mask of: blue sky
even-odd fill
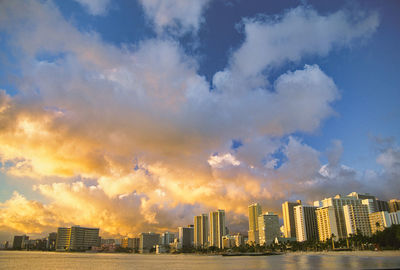
[[[58,225],[76,224],[105,227],[108,235],[133,235],[141,230],[160,230],[188,223],[194,215],[217,208],[226,209],[233,229],[242,230],[248,204],[259,201],[266,210],[280,211],[280,204],[287,199],[310,201],[338,193],[369,192],[387,200],[399,195],[400,172],[399,125],[400,77],[398,66],[400,62],[399,1],[236,1],[206,0],[189,2],[169,1],[139,1],[82,0],[20,1],[0,3],[0,162],[0,215],[4,216],[0,231],[11,232],[42,233]],[[89,204],[90,211],[81,213],[70,204],[76,202]],[[121,208],[132,214],[115,213],[112,222],[108,214]],[[31,209],[12,220],[20,208]],[[61,211],[72,213],[64,218],[55,215]],[[132,224],[131,219],[137,217],[142,221]],[[50,222],[42,217],[52,215]]]

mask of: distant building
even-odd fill
[[[262,214],[262,210],[260,204],[256,203],[252,204],[253,205],[248,206],[249,218],[249,225],[248,238],[248,242],[252,244],[258,244],[259,242],[259,234],[258,217]]]
[[[193,247],[194,233],[194,227],[178,227],[178,234],[179,244],[179,248],[189,248]]]
[[[371,230],[371,233],[374,234],[378,231],[382,231],[386,228],[390,227],[392,225],[391,222],[389,214],[387,211],[379,211],[381,212],[376,212],[369,214],[369,218]]]
[[[225,212],[224,210],[219,210],[214,212],[210,212],[209,216],[210,228],[209,226],[210,245],[215,247],[222,248],[222,236],[227,234],[226,233]]]
[[[371,229],[369,219],[369,210],[367,205],[361,204],[363,205],[347,205],[343,206],[345,221],[346,226],[347,236],[358,234],[358,232],[365,236],[371,236]]]
[[[235,245],[238,247],[244,245],[245,241],[244,243],[244,238],[242,234],[238,233],[234,235],[233,236],[235,240]]]
[[[343,207],[346,205],[352,205],[357,208],[361,206],[362,204],[362,199],[358,199],[357,196],[346,196],[342,197],[341,195],[336,195],[335,197],[327,198],[321,201],[323,207],[329,206],[333,207],[334,212],[334,216],[336,220],[337,230],[337,235],[335,234],[339,239],[343,239],[347,237],[346,224],[345,220]],[[365,195],[365,193],[363,197],[368,197],[372,195]],[[358,197],[362,196],[362,194],[358,194]]]
[[[209,221],[208,216],[207,214],[202,214],[202,215],[194,217],[194,246],[197,247],[202,247],[204,248],[208,246],[209,225]]]
[[[138,238],[130,238],[126,237],[122,239],[121,243],[121,247],[126,248],[132,249],[133,250],[137,250],[139,249],[139,245],[140,239]]]
[[[259,231],[259,244],[262,245],[268,245],[272,243],[276,237],[280,237],[280,233],[279,220],[278,215],[275,214],[271,212],[265,212],[267,213],[261,215],[258,217]]]
[[[89,228],[77,226],[73,226],[69,228],[60,227],[57,232],[56,249],[58,251],[79,251],[88,250],[95,246],[99,246],[99,228]]]
[[[234,236],[230,235],[224,235],[222,238],[222,248],[224,249],[228,249],[236,246],[236,240]]]
[[[172,243],[173,243],[175,238],[175,234],[170,232],[164,232],[161,236],[161,242],[160,244],[164,246],[168,246]]]
[[[13,245],[13,249],[16,250],[20,250],[25,248],[25,244],[28,239],[29,241],[29,236],[23,235],[21,236],[14,236]]]
[[[318,240],[318,227],[317,222],[316,211],[317,207],[313,206],[298,205],[294,207],[294,216],[296,232],[296,237],[297,241],[301,242],[309,240]]]
[[[395,212],[400,211],[400,200],[394,199],[393,199],[388,202],[389,212],[391,213]]]
[[[57,234],[56,232],[52,232],[51,234],[50,232],[47,238],[47,249],[50,250],[56,250],[56,246]]]
[[[139,253],[149,253],[155,246],[159,244],[160,240],[160,235],[156,233],[148,232],[150,233],[142,233],[140,234]]]
[[[289,202],[287,201],[282,204],[282,209],[284,225],[284,236],[287,238],[296,237],[296,233],[294,215],[294,209],[292,209],[296,206],[301,205],[301,201],[299,200],[296,202]]]
[[[320,207],[316,209],[317,222],[318,226],[319,240],[321,241],[325,241],[333,236],[333,238],[337,239],[338,235],[338,227],[336,221],[335,211],[333,206],[327,206],[323,207]]]

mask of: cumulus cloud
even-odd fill
[[[198,73],[198,64],[175,40],[159,38],[141,41],[138,45],[121,48],[105,43],[96,32],[81,32],[66,21],[51,2],[2,1],[0,5],[0,30],[8,34],[7,45],[16,51],[15,60],[20,75],[16,85],[18,93],[10,95],[0,90],[0,159],[4,173],[31,179],[36,191],[47,198],[48,203],[34,202],[17,193],[0,206],[1,228],[23,232],[47,230],[52,226],[75,224],[100,227],[108,235],[133,235],[144,230],[173,230],[176,226],[189,223],[194,215],[219,208],[226,209],[236,229],[244,224],[248,204],[257,201],[278,213],[283,199],[314,194],[325,187],[334,187],[338,177],[345,184],[348,177],[340,163],[341,149],[332,151],[329,166],[321,170],[320,153],[290,134],[317,131],[324,120],[334,114],[331,104],[340,98],[335,82],[316,65],[305,65],[302,69],[285,72],[269,85],[267,75],[261,76],[262,70],[283,61],[296,61],[306,54],[325,55],[336,45],[347,46],[356,38],[367,36],[377,27],[376,15],[369,15],[353,21],[343,11],[324,16],[309,8],[301,7],[287,12],[273,21],[254,19],[245,20],[245,42],[233,55],[228,67],[214,76],[212,90],[206,79]],[[143,1],[144,8],[159,29],[179,29],[184,32],[199,30],[206,1],[189,4],[185,1]],[[300,31],[314,23],[320,25],[316,37],[304,38],[289,31],[290,27]],[[251,45],[262,61],[241,74],[236,72],[250,65],[244,55]],[[295,47],[280,51],[274,43],[293,37],[288,43]],[[378,160],[391,168],[394,155],[388,153]],[[339,19],[352,30],[346,34],[334,27]],[[239,139],[243,145],[236,149],[231,149],[232,139]],[[31,211],[22,213],[17,220],[12,218],[25,206]],[[265,46],[277,59],[260,50]],[[327,43],[317,46],[318,39],[327,39]],[[256,29],[261,41],[253,41]],[[192,12],[184,12],[187,4]],[[337,167],[343,169],[332,176]],[[45,177],[46,183],[37,183]],[[24,218],[30,221],[24,225]]]
[[[159,34],[165,31],[170,31],[171,33],[181,35],[190,32],[197,33],[204,20],[203,16],[203,12],[210,0],[184,1],[186,0],[140,0],[141,3],[146,14],[154,25],[155,31]]]
[[[245,41],[238,50],[233,53],[229,68],[216,74],[214,78],[214,83],[217,87],[224,81],[224,86],[232,88],[238,85],[242,87],[249,85],[256,88],[265,85],[266,81],[261,72],[277,67],[288,61],[299,61],[302,57],[312,55],[325,56],[335,47],[351,46],[355,40],[368,37],[375,32],[379,24],[379,17],[377,13],[373,13],[356,16],[353,13],[341,10],[327,15],[320,15],[313,8],[306,6],[299,7],[287,10],[284,14],[277,16],[260,16],[243,20],[243,31],[245,35]],[[229,77],[229,81],[225,83],[225,77]]]

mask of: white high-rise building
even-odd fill
[[[210,226],[209,227],[209,238],[210,246],[214,246],[220,248],[222,248],[222,236],[226,235],[225,210],[219,210],[214,212],[210,212],[209,217]]]
[[[258,217],[259,231],[259,244],[262,245],[268,245],[272,243],[275,239],[276,237],[280,237],[280,233],[279,220],[278,215],[275,214],[271,212],[265,212],[267,213],[261,215]]]
[[[392,225],[395,224],[400,224],[400,211],[396,211],[398,212],[393,212],[389,213],[389,217]]]
[[[316,214],[315,212],[318,207],[312,206],[299,205],[294,207],[294,216],[296,232],[296,237],[297,241],[301,242],[309,240],[318,240],[318,228]]]
[[[358,232],[365,236],[371,236],[371,229],[369,219],[369,211],[368,206],[363,204],[361,205],[353,205],[349,204],[344,206],[343,207],[346,227],[347,235],[348,236],[357,234]]]
[[[262,214],[262,210],[260,205],[257,203],[251,204],[253,205],[248,206],[249,216],[249,225],[248,238],[248,242],[251,244],[255,244],[259,243],[259,232],[258,217]]]
[[[326,198],[320,202],[323,207],[332,206],[334,211],[337,227],[337,235],[336,235],[339,239],[343,239],[347,237],[346,224],[343,207],[346,205],[353,205],[354,207],[358,207],[362,205],[362,199],[359,199],[355,196],[345,196],[343,197],[339,195],[334,196],[336,197]],[[363,195],[366,196],[372,196],[370,195]],[[362,194],[358,194],[359,197]]]
[[[203,247],[203,248],[208,246],[209,226],[208,214],[202,214],[202,215],[194,217],[194,243],[195,247]]]
[[[322,241],[326,241],[326,240],[331,238],[332,237],[335,239],[339,238],[338,237],[338,227],[336,221],[335,210],[333,206],[327,206],[323,207],[316,208],[316,212],[318,228],[319,240]]]
[[[376,212],[376,202],[374,200],[370,199],[363,199],[362,202],[362,204],[367,206],[369,214],[370,213]]]

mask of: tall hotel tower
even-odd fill
[[[197,247],[202,247],[204,248],[208,246],[209,225],[208,215],[206,214],[202,214],[202,215],[194,217],[194,246]]]
[[[298,202],[290,202],[286,201],[286,202],[282,204],[282,209],[284,225],[284,234],[286,238],[295,238],[296,236],[295,220],[294,213],[294,207],[302,204],[300,200],[296,201]]]
[[[210,212],[209,217],[210,226],[209,229],[210,242],[210,246],[214,246],[220,248],[222,248],[222,238],[226,233],[225,215],[225,211],[223,210],[219,210],[215,212]]]
[[[249,206],[248,205],[249,217],[249,225],[248,238],[248,242],[252,244],[258,244],[259,242],[259,234],[258,217],[262,214],[262,210],[260,205],[257,203],[255,203]]]

